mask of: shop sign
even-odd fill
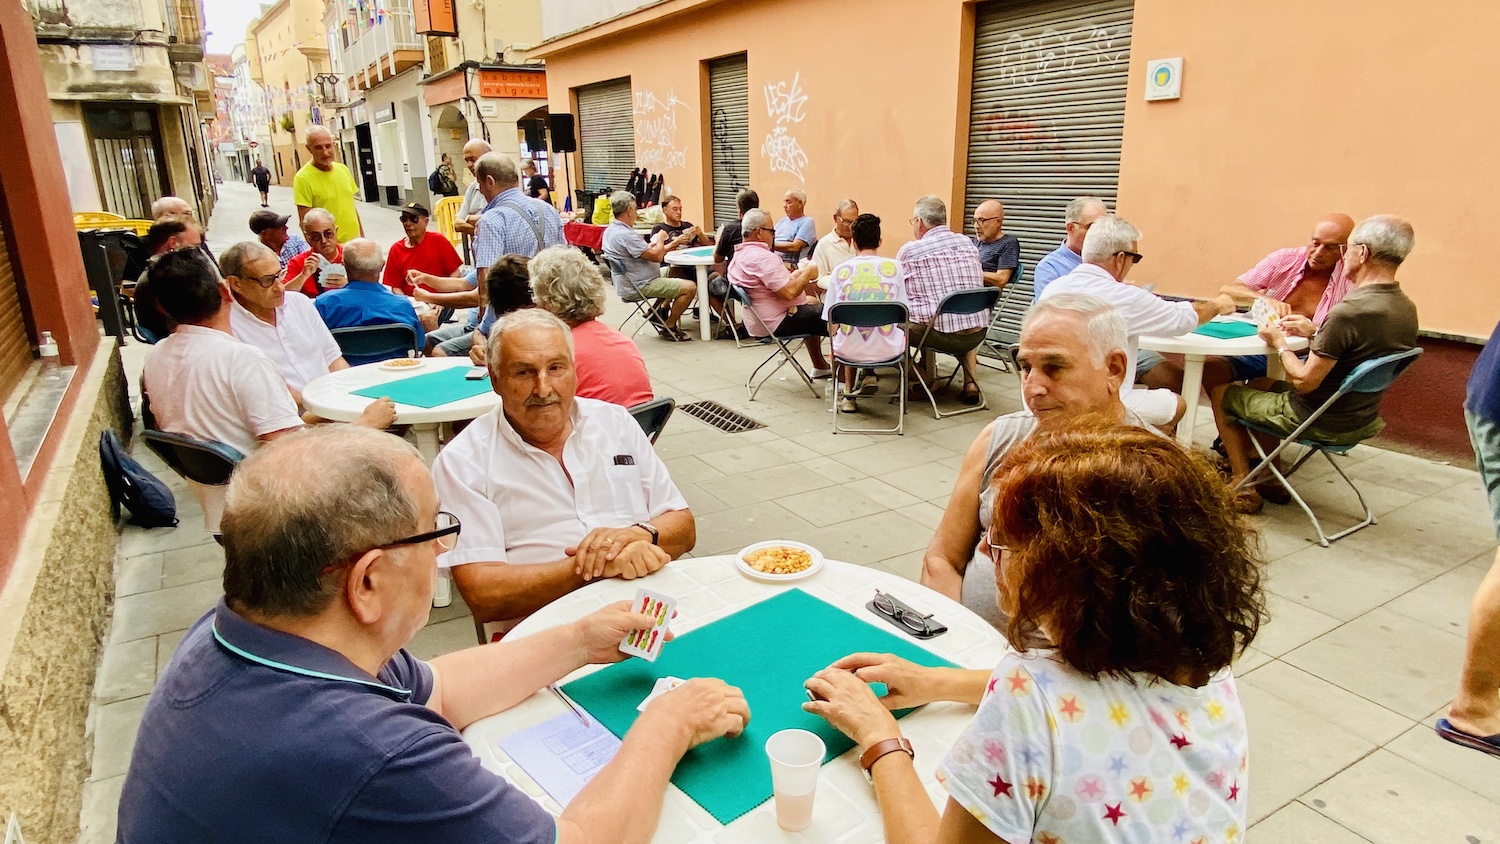
[[[514,98],[545,99],[547,95],[545,71],[513,70],[497,70],[483,69],[479,71],[480,97],[493,99]]]
[[[413,0],[413,9],[415,20],[415,33],[422,35],[457,36],[456,20],[453,0]]]

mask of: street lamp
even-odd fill
[[[331,73],[319,73],[312,78],[318,88],[319,99],[324,103],[337,101],[338,87],[341,80],[339,75]]]

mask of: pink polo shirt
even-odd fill
[[[640,350],[631,339],[594,318],[572,328],[575,351],[576,396],[610,402],[627,408],[654,399],[651,384]]]
[[[758,319],[745,319],[746,331],[752,336],[766,336],[780,325],[791,307],[805,305],[808,300],[804,294],[789,301],[775,294],[790,281],[791,271],[779,256],[758,240],[738,244],[728,270],[728,282],[746,290]]]
[[[1247,288],[1284,302],[1304,279],[1309,247],[1296,247],[1276,250],[1260,261],[1256,266],[1242,274],[1239,279]],[[1313,320],[1316,325],[1321,325],[1334,305],[1338,304],[1355,286],[1345,275],[1342,259],[1335,268],[1316,309]]]

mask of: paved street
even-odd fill
[[[1361,445],[1344,461],[1378,511],[1380,523],[1326,549],[1316,546],[1305,518],[1295,507],[1269,506],[1257,521],[1266,547],[1272,620],[1236,668],[1251,722],[1251,840],[1287,844],[1500,841],[1500,775],[1494,759],[1439,741],[1429,727],[1451,698],[1461,660],[1469,600],[1496,550],[1475,473]],[[657,445],[698,518],[698,555],[733,551],[756,539],[779,537],[811,542],[829,557],[917,578],[923,551],[937,525],[964,450],[991,417],[1020,408],[1015,375],[986,369],[982,381],[992,411],[937,421],[921,405],[910,408],[905,436],[832,435],[826,402],[814,399],[795,377],[768,383],[755,403],[746,401],[743,379],[767,353],[766,347],[737,348],[730,342],[667,344],[645,330],[638,337],[658,394],[686,401],[715,399],[766,424],[765,429],[725,434],[679,412]],[[218,599],[222,552],[202,530],[201,513],[183,483],[142,448],[137,455],[176,491],[182,524],[171,530],[124,529],[117,567],[117,598],[91,717],[95,751],[83,816],[84,842],[113,841],[115,808],[141,710],[184,630]],[[472,623],[460,600],[438,611],[412,645],[418,656],[428,657],[474,643]],[[223,185],[208,242],[217,251],[249,234],[244,223],[259,201],[248,185]],[[1333,525],[1351,521],[1353,498],[1315,465],[1297,486]],[[401,234],[394,211],[364,205],[365,230],[386,245]],[[132,385],[136,384],[145,347],[135,342],[124,348]],[[275,188],[272,207],[294,213],[289,190]],[[1212,422],[1206,413],[1196,433],[1199,446],[1212,441]],[[617,325],[627,311],[617,302],[606,320]],[[860,401],[871,412],[890,413],[878,399]]]

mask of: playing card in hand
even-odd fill
[[[632,611],[652,616],[655,622],[651,628],[633,631],[624,639],[619,647],[620,652],[654,662],[658,655],[665,640],[667,626],[675,611],[675,599],[644,589],[640,589],[631,605]]]

